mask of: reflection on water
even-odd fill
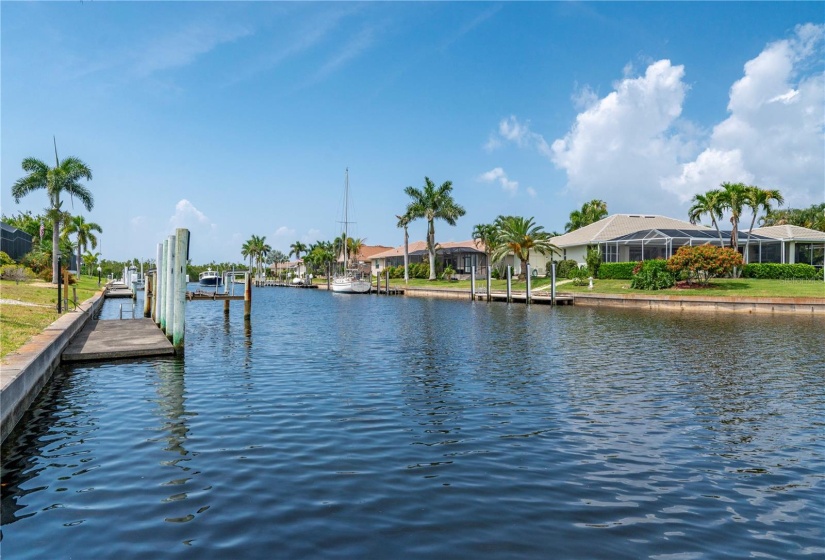
[[[822,320],[809,317],[768,317],[491,304],[409,298],[349,297],[308,290],[256,289],[251,321],[243,321],[241,304],[224,316],[222,302],[188,303],[185,358],[81,365],[60,371],[3,449],[2,546],[8,557],[359,557],[543,557],[678,558],[822,556],[825,552],[824,454],[825,370],[821,357]]]

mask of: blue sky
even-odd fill
[[[285,253],[292,242],[330,239],[339,234],[345,169],[349,167],[355,234],[370,244],[399,245],[403,240],[395,218],[409,202],[403,187],[452,180],[455,198],[468,212],[453,228],[439,221],[435,236],[441,241],[469,239],[474,224],[490,222],[499,214],[532,216],[549,231],[562,231],[570,212],[594,197],[605,200],[611,213],[657,213],[685,219],[690,197],[728,180],[781,189],[791,207],[825,201],[825,143],[823,139],[825,11],[821,2],[581,3],[454,3],[102,2],[4,3],[0,4],[2,213],[44,210],[46,194],[34,193],[15,205],[9,189],[23,174],[19,163],[29,155],[53,163],[52,135],[56,137],[60,156],[78,156],[92,168],[95,208],[89,215],[77,204],[74,211],[101,225],[103,258],[153,257],[156,243],[179,226],[192,230],[191,257],[195,263],[240,261],[240,245],[254,233]],[[426,224],[420,220],[410,227],[411,239],[424,239]]]

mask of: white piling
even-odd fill
[[[166,272],[167,276],[166,283],[166,293],[165,297],[166,315],[166,327],[164,330],[168,338],[172,338],[172,328],[174,324],[174,312],[175,260],[175,249],[176,241],[174,235],[170,235],[167,239],[168,245]]]
[[[489,302],[491,301],[491,267],[488,262],[488,266],[486,268],[486,278],[487,282],[486,287],[486,301]]]
[[[189,241],[189,230],[179,227],[176,231],[176,240],[174,274],[174,298],[173,326],[172,330],[173,345],[177,351],[182,350],[184,345],[185,323],[186,279],[187,253]]]
[[[507,269],[506,278],[507,282],[506,293],[506,300],[509,304],[512,300],[512,281],[511,268],[508,264]]]
[[[531,269],[529,263],[527,263],[525,268],[526,270],[526,299],[525,303],[530,305],[531,301]]]
[[[554,261],[551,265],[551,305],[555,305],[556,293],[556,265]]]
[[[160,279],[159,284],[158,313],[160,319],[159,324],[162,330],[165,332],[167,323],[166,318],[166,306],[165,304],[167,288],[167,266],[169,243],[168,239],[163,241],[162,246],[162,256],[161,261],[158,266],[159,268]]]
[[[475,266],[471,266],[471,301],[475,300],[476,285],[476,281]]]

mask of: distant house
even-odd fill
[[[474,240],[438,243],[436,251],[436,268],[442,270],[448,265],[452,267],[459,276],[470,275],[472,266],[476,267],[477,274],[481,275],[486,274],[487,262],[484,245]],[[389,266],[404,266],[404,245],[372,255],[371,260],[372,264],[371,271],[373,275],[379,274]],[[409,264],[429,262],[429,254],[426,241],[416,241],[408,244]]]
[[[379,245],[362,245],[358,254],[355,258],[350,257],[350,265],[357,263],[357,268],[364,274],[371,272],[372,266],[372,260],[375,255],[380,254],[392,249],[391,247]],[[338,262],[343,263],[343,256],[339,256]]]
[[[581,264],[586,263],[587,247],[599,247],[604,262],[632,262],[646,260],[670,258],[680,247],[709,244],[730,247],[731,231],[718,232],[713,228],[663,216],[649,215],[616,214],[574,231],[553,238],[552,242],[562,251],[561,259],[573,259]],[[748,231],[739,231],[737,238],[739,249],[744,254],[746,243],[748,247],[747,263],[782,263],[805,262],[822,266],[825,238],[825,233],[796,226],[775,226],[754,229],[748,237]]]
[[[287,278],[298,277],[303,277],[306,273],[306,268],[302,259],[293,261],[272,263],[269,267],[274,277],[279,278],[283,276]]]
[[[17,262],[24,256],[32,250],[32,236],[21,230],[3,222],[0,222],[0,249]]]

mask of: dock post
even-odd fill
[[[158,307],[159,324],[162,331],[166,332],[166,307],[165,303],[167,288],[167,268],[168,246],[168,239],[163,241],[162,246],[162,256],[161,263],[159,263],[160,277],[159,285],[160,289]]]
[[[470,296],[471,301],[475,301],[476,282],[475,267],[476,266],[471,266],[471,288],[470,293],[471,291],[471,298]]]
[[[174,306],[172,337],[173,346],[177,352],[181,352],[184,347],[185,320],[187,251],[189,243],[189,230],[184,228],[178,228],[175,235],[176,241],[174,268],[174,297],[173,308]]]
[[[491,301],[491,268],[488,262],[488,266],[486,268],[486,278],[487,282],[486,289],[486,301],[489,302]]]
[[[158,243],[156,250],[156,263],[154,277],[154,289],[152,305],[152,318],[157,325],[160,325],[160,320],[158,308],[158,303],[161,289],[160,282],[160,272],[162,264],[162,250],[163,248],[161,243]]]
[[[69,276],[68,267],[62,272],[63,276],[63,293],[64,311],[67,312],[69,311],[69,303],[68,305],[69,297],[68,293],[69,287]],[[70,265],[71,260],[68,264]]]
[[[143,316],[146,318],[151,316],[152,296],[152,275],[146,274],[148,275],[144,275],[144,303]]]
[[[551,265],[551,305],[555,305],[556,293],[556,266],[554,261]]]
[[[251,282],[252,282],[251,276],[248,272],[245,277],[244,304],[244,320],[246,321],[250,320],[251,316],[252,290]]]
[[[508,264],[507,269],[506,278],[507,282],[506,291],[506,299],[507,303],[511,303],[512,299],[512,283],[511,268]]]
[[[376,276],[376,294],[380,295],[380,288],[381,276],[380,271],[379,271]]]
[[[526,269],[526,298],[525,303],[530,305],[531,301],[531,268],[528,262],[525,267]]]
[[[385,284],[386,290],[386,295],[390,295],[390,272],[388,266],[386,269],[385,267],[386,280]]]

